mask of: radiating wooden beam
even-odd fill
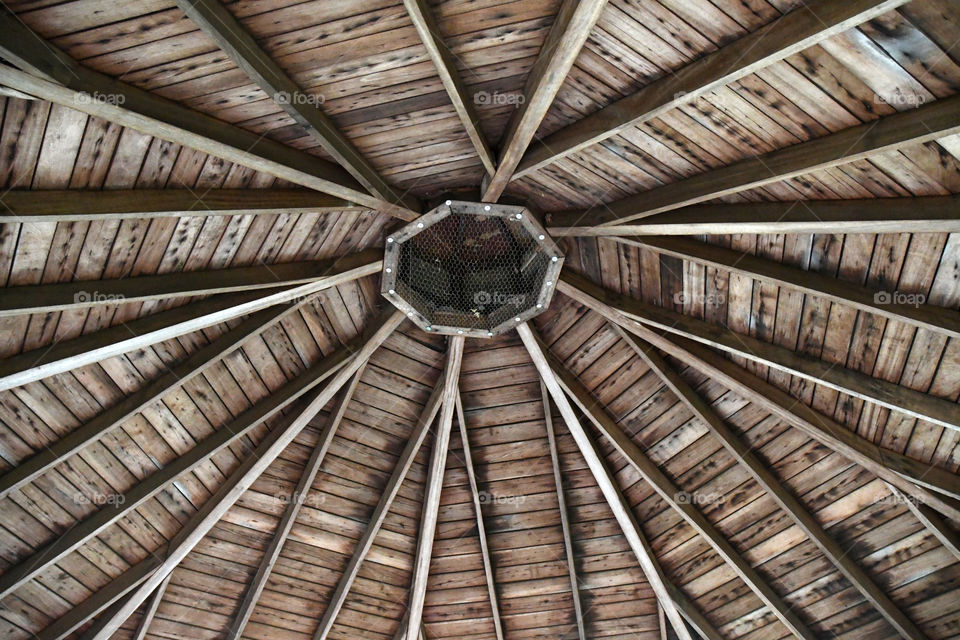
[[[373,544],[409,470],[413,463],[439,411],[443,398],[443,391],[449,371],[445,371],[440,377],[419,418],[381,494],[378,502],[363,534],[355,546],[353,555],[343,571],[335,589],[330,597],[322,618],[313,636],[313,640],[325,640],[333,627],[339,612],[344,604],[363,563]],[[402,628],[407,623],[405,618]]]
[[[343,169],[325,160],[224,122],[80,65],[29,29],[11,12],[4,7],[0,11],[0,29],[6,36],[0,44],[0,56],[29,71],[21,71],[7,65],[0,65],[0,83],[45,100],[95,116],[158,138],[180,144],[243,166],[407,220],[415,219],[417,215],[414,211],[370,195]]]
[[[887,488],[891,491],[891,495],[906,506],[928,531],[960,562],[960,533],[951,528],[937,512],[910,496],[905,494],[890,483],[886,483]]]
[[[341,390],[368,360],[372,354],[404,319],[403,313],[395,312],[368,334],[353,357],[331,377],[327,385],[312,394],[301,410],[289,412],[255,449],[190,519],[184,527],[171,541],[166,555],[159,567],[130,594],[119,609],[106,619],[97,620],[97,632],[92,635],[91,640],[108,640],[123,623],[215,525],[239,498],[300,433],[314,416]]]
[[[353,269],[347,268],[349,279],[359,275],[371,275],[379,270],[383,253],[375,248],[345,258],[317,261],[259,265],[204,271],[194,271],[100,280],[87,280],[3,288],[4,295],[0,300],[0,317],[25,314],[44,313],[95,306],[121,304],[184,297],[200,296],[322,283],[329,289],[331,278],[340,283],[347,265],[358,265]]]
[[[216,296],[140,318],[115,326],[19,354],[0,360],[0,390],[8,389],[167,340],[276,305],[302,299],[323,290],[380,272],[383,263],[378,259],[366,263],[355,254],[338,260],[329,275],[315,282],[287,288],[266,295],[257,291]]]
[[[905,4],[907,0],[821,0],[805,3],[773,22],[721,48],[698,59],[641,89],[546,137],[525,154],[515,174],[518,178],[625,130],[656,118],[670,110],[691,103],[717,89],[750,75],[763,68]]]
[[[479,119],[468,91],[459,74],[454,56],[444,42],[430,7],[426,0],[403,0],[407,12],[421,39],[456,112],[488,175],[492,176],[496,170],[495,161],[479,123]]]
[[[355,372],[359,365],[356,360],[359,355],[371,351],[370,346],[379,344],[386,335],[385,330],[395,328],[404,317],[402,313],[397,312],[379,323],[377,331],[368,339],[359,338],[335,352],[250,408],[199,442],[194,447],[134,485],[119,497],[74,525],[63,535],[56,538],[7,570],[0,577],[0,599],[9,594],[133,510],[151,498],[182,474],[190,471],[293,403],[329,377],[334,382],[342,379],[344,371]]]
[[[300,511],[305,502],[327,452],[331,445],[345,413],[367,364],[363,363],[341,394],[336,406],[329,416],[317,442],[302,472],[297,485],[287,504],[250,584],[227,632],[227,640],[237,640],[241,637],[265,587],[275,564]]]
[[[561,279],[557,287],[563,294],[594,311],[659,349],[693,367],[805,433],[822,444],[892,484],[905,493],[939,511],[951,519],[960,520],[960,477],[936,465],[924,463],[869,442],[852,431],[701,344],[686,338],[662,335],[634,320],[621,309],[632,304],[629,298],[582,280],[575,286],[565,279]]]
[[[871,289],[836,278],[786,265],[776,261],[686,238],[641,237],[636,239],[616,238],[621,243],[648,248],[658,253],[720,269],[779,287],[786,287],[824,298],[839,304],[960,339],[960,313],[954,310],[921,303],[921,297],[911,296],[915,303],[897,302],[897,298],[906,293]]]
[[[549,361],[550,355],[526,323],[521,323],[517,330],[547,390],[552,398],[613,513],[623,534],[634,553],[658,601],[662,606],[681,640],[692,640],[681,616],[681,610],[704,624],[706,628],[704,636],[710,640],[723,640],[720,636],[678,588],[672,584],[659,564],[652,548],[643,533],[619,486],[607,466],[590,436],[581,424],[564,392],[558,372]]]
[[[815,171],[865,159],[873,155],[894,150],[905,145],[921,144],[960,132],[960,96],[953,96],[925,104],[915,109],[881,117],[877,120],[714,169],[607,204],[596,206],[590,210],[563,212],[551,215],[549,226],[561,227],[615,225],[727,195],[797,177]]]
[[[448,351],[441,412],[438,421],[433,453],[427,473],[421,520],[413,569],[408,609],[410,614],[406,636],[406,640],[418,640],[421,624],[436,528],[445,468],[459,382],[464,343],[464,337],[453,336],[448,339]]]
[[[482,559],[494,626],[497,640],[504,640],[499,604],[493,568],[489,551],[485,526],[482,511],[479,489],[474,468],[461,396],[458,388],[456,398],[456,412],[468,481],[470,486],[477,526],[477,533],[480,543]]]
[[[547,226],[551,236],[647,236],[808,233],[834,234],[857,233],[941,233],[960,232],[960,196],[941,196],[847,200],[813,200],[778,202],[754,202],[731,204],[698,204],[646,217],[634,223],[611,226]]]
[[[0,223],[29,222],[59,222],[184,217],[227,216],[290,213],[324,213],[350,211],[369,211],[345,200],[307,189],[215,189],[199,191],[187,189],[83,190],[13,190],[0,194]]]
[[[171,572],[156,589],[151,596],[142,617],[139,621],[133,636],[131,640],[144,640],[147,633],[165,593],[167,587],[173,574]]]
[[[495,173],[483,190],[483,202],[496,202],[502,194],[564,81],[606,4],[606,0],[563,0],[558,14],[530,72],[523,92],[524,100],[515,111],[508,124]]]
[[[841,545],[828,534],[818,521],[754,452],[720,417],[713,409],[649,344],[638,340],[616,325],[611,325],[621,337],[674,394],[708,429],[721,443],[730,455],[748,470],[752,477],[830,561],[903,638],[910,640],[927,640],[927,636],[908,618]]]
[[[542,378],[540,382],[541,398],[555,484],[557,493],[561,524],[575,616],[579,640],[587,640],[583,616],[584,615],[579,588],[568,513],[553,423],[552,409],[548,390]]]
[[[132,394],[126,397],[60,439],[44,447],[0,476],[0,499],[58,465],[107,433],[118,427],[143,409],[197,376],[226,355],[241,346],[244,341],[261,332],[295,309],[296,305],[289,304],[275,306],[256,313],[234,329],[230,330],[167,370]]]
[[[236,65],[317,141],[330,156],[345,169],[372,194],[386,201],[407,209],[418,210],[420,205],[414,199],[399,192],[382,178],[376,170],[338,129],[334,123],[309,98],[316,97],[303,91],[262,48],[249,32],[219,0],[177,0],[179,8],[210,37],[231,59]]]

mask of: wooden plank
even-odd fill
[[[456,399],[456,413],[468,481],[470,486],[477,526],[477,533],[479,540],[483,565],[494,626],[497,640],[504,640],[502,625],[500,617],[500,610],[493,569],[487,539],[481,504],[480,495],[471,453],[462,400],[458,387]]]
[[[686,238],[641,237],[636,239],[617,238],[617,242],[649,248],[661,254],[695,262],[777,286],[788,287],[863,311],[960,339],[960,314],[953,310],[920,303],[914,304],[896,303],[897,292],[872,290],[843,280],[791,267],[775,261]]]
[[[240,605],[228,630],[227,637],[236,640],[241,637],[265,587],[285,542],[308,495],[322,463],[358,385],[367,364],[363,363],[353,377],[342,393],[337,405],[328,418],[317,444],[313,449],[295,488],[292,498],[288,503]]]
[[[258,334],[296,309],[298,305],[289,304],[265,309],[253,315],[241,324],[200,349],[141,388],[60,439],[49,445],[0,476],[0,498],[30,482],[120,425],[152,403],[191,380],[227,354],[238,348],[245,340]]]
[[[349,256],[340,260],[334,274],[315,282],[285,289],[265,296],[257,292],[217,296],[78,337],[73,339],[13,356],[0,361],[0,390],[11,388],[173,338],[270,307],[306,297],[323,290],[381,271],[382,261],[354,265],[354,258]]]
[[[12,190],[3,194],[0,222],[64,222],[125,219],[149,219],[166,217],[211,216],[215,215],[234,216],[258,214],[360,212],[369,210],[355,206],[343,199],[306,189],[213,189],[200,192],[188,189],[139,189],[135,190]]]
[[[553,236],[640,236],[805,233],[943,233],[960,232],[960,196],[929,196],[905,198],[881,198],[862,200],[814,200],[779,202],[751,202],[732,204],[699,204],[648,217],[636,223],[611,226],[548,226],[547,230]]]
[[[752,451],[751,447],[736,435],[701,396],[648,344],[636,339],[619,326],[613,325],[614,329],[689,410],[702,421],[730,454],[749,471],[753,478],[864,597],[897,631],[902,637],[912,640],[926,640],[927,636],[907,617],[865,571],[861,568],[841,545],[831,538],[817,520],[790,491],[784,488],[780,480]]]
[[[624,310],[629,311],[634,301],[624,296],[601,288],[583,279],[565,274],[558,284],[558,290],[666,353],[696,368],[748,400],[757,404],[841,455],[860,465],[915,499],[939,511],[951,519],[960,520],[960,506],[956,503],[960,492],[960,482],[956,475],[935,465],[923,463],[865,440],[850,430],[697,342],[678,337],[666,337],[632,319]]]
[[[348,382],[373,353],[404,319],[403,313],[395,312],[370,331],[354,354],[330,379],[327,385],[313,394],[302,410],[292,412],[259,444],[255,450],[231,475],[191,518],[184,527],[170,543],[167,554],[160,566],[135,590],[126,599],[121,607],[111,615],[98,619],[95,627],[85,634],[92,640],[105,640],[113,635],[123,623],[222,517],[248,488],[297,436],[309,422]],[[119,579],[126,579],[126,573]],[[84,607],[82,602],[77,608]]]
[[[487,202],[496,202],[508,184],[522,156],[528,147],[581,49],[606,4],[606,0],[564,0],[552,27],[529,74],[523,91],[524,101],[512,115],[505,134],[495,173],[483,190],[482,201]]]
[[[404,0],[405,7],[434,65],[453,106],[480,160],[489,176],[493,176],[496,170],[494,158],[482,130],[479,125],[479,120],[468,90],[459,75],[453,54],[443,41],[440,30],[430,7],[425,0]]]
[[[363,563],[377,536],[428,432],[438,413],[443,399],[443,391],[448,372],[444,371],[436,385],[384,488],[376,507],[361,537],[358,541],[350,560],[344,570],[330,599],[323,616],[313,636],[313,640],[326,640],[346,599]]]
[[[887,483],[888,488],[896,499],[906,505],[923,525],[953,556],[960,560],[960,534],[950,527],[938,513],[924,504],[919,502],[911,496],[905,494],[896,487]]]
[[[554,477],[557,493],[563,537],[575,616],[579,640],[587,640],[583,616],[584,616],[572,542],[569,519],[554,429],[551,403],[548,389],[541,378],[540,382],[542,403]]]
[[[904,145],[921,144],[960,132],[960,95],[931,102],[910,111],[898,112],[867,123],[708,171],[583,212],[579,211],[560,212],[551,216],[551,227],[611,225],[622,223],[803,175],[810,172],[866,159],[872,155],[892,151]]]
[[[329,162],[192,110],[80,65],[31,31],[5,7],[0,12],[0,29],[9,35],[0,45],[0,54],[24,68],[33,69],[37,74],[26,73],[8,66],[0,67],[0,83],[50,102],[63,105],[141,132],[313,189],[407,220],[414,220],[418,215],[407,208],[392,204],[370,195],[345,171]]]
[[[260,265],[203,271],[193,271],[102,280],[86,280],[4,288],[5,295],[0,300],[0,317],[44,313],[101,305],[141,302],[181,297],[204,296],[216,294],[305,285],[315,285],[332,277],[338,278],[348,264],[363,265],[359,273],[366,276],[375,273],[374,267],[382,262],[383,251],[371,249],[343,258],[329,260]]]
[[[172,575],[171,572],[156,589],[151,597],[147,607],[136,628],[132,640],[144,640],[149,630],[150,625],[162,600]]]
[[[308,99],[313,96],[301,89],[269,56],[246,29],[219,0],[178,0],[177,5],[195,23],[232,59],[234,63],[302,127],[343,167],[372,194],[386,201],[407,209],[418,211],[420,206],[413,198],[401,194],[383,179],[374,168],[323,112]]]
[[[781,18],[697,60],[651,84],[548,136],[525,154],[514,176],[518,178],[629,128],[649,121],[675,108],[690,104],[710,92],[748,76],[765,67],[905,4],[906,0],[853,0],[842,2],[821,0],[811,3],[804,3]]]
[[[421,624],[436,528],[447,455],[458,389],[464,342],[464,337],[453,336],[448,339],[446,371],[443,387],[441,412],[438,421],[433,453],[427,474],[420,526],[413,566],[409,605],[409,617],[406,640],[418,640]]]
[[[564,392],[560,376],[567,374],[556,369],[542,343],[526,323],[521,323],[517,330],[535,365],[545,386],[557,407],[617,521],[623,534],[634,553],[658,601],[662,606],[681,640],[693,640],[679,612],[684,609],[689,616],[703,623],[705,631],[704,636],[710,640],[722,640],[722,638],[665,574],[614,478],[589,435],[582,426]]]

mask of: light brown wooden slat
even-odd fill
[[[586,211],[569,211],[550,215],[550,225],[559,227],[615,225],[693,204],[800,176],[811,172],[854,162],[907,145],[918,145],[960,132],[960,95],[934,101],[910,111],[900,112],[869,122],[702,173]]]
[[[135,631],[132,640],[144,640],[148,632],[172,576],[172,572],[161,582],[152,595],[142,617],[138,623]]]
[[[482,201],[497,202],[510,180],[522,156],[528,147],[581,49],[606,4],[606,0],[563,0],[559,12],[535,63],[529,73],[523,92],[524,100],[511,117],[499,155],[496,172],[483,189]]]
[[[905,4],[907,0],[850,0],[843,2],[822,0],[811,3],[804,3],[781,18],[665,76],[661,79],[548,136],[525,154],[514,176],[519,178],[575,152],[610,137],[627,128],[654,119],[670,110],[693,102],[712,91],[748,76],[765,67]]]
[[[887,483],[888,488],[893,496],[908,507],[926,529],[955,557],[960,561],[960,535],[947,524],[939,514],[910,496],[905,494],[896,487]]]
[[[453,336],[448,339],[448,349],[446,371],[443,387],[443,396],[433,453],[427,475],[416,553],[413,566],[409,605],[409,619],[405,640],[417,640],[420,630],[438,515],[444,473],[458,389],[464,342],[464,337]]]
[[[610,226],[548,226],[547,230],[553,237],[566,236],[582,237],[601,236],[650,236],[801,233],[941,233],[960,232],[960,196],[928,196],[904,198],[881,198],[862,200],[815,200],[776,202],[753,202],[734,204],[698,204],[647,217],[635,223]]]

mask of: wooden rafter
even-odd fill
[[[537,59],[529,73],[523,94],[524,100],[512,116],[506,131],[495,174],[483,190],[482,200],[486,202],[496,202],[508,184],[522,156],[528,147],[581,49],[606,4],[606,0],[564,0],[557,16]]]
[[[112,327],[12,356],[0,361],[0,390],[8,389],[167,340],[279,304],[284,304],[380,271],[380,260],[354,267],[348,258],[343,264],[344,268],[315,282],[283,289],[278,292],[265,295],[258,291],[216,296],[140,318]]]
[[[369,210],[344,200],[308,189],[216,189],[197,191],[189,189],[138,189],[132,190],[13,190],[0,194],[0,222],[59,222],[199,216],[298,213],[322,213]]]
[[[800,501],[783,485],[779,479],[753,452],[751,447],[735,434],[705,400],[648,344],[632,338],[620,327],[613,325],[614,329],[674,394],[709,430],[721,443],[734,459],[744,466],[763,489],[864,597],[897,631],[904,638],[910,640],[926,640],[926,636],[899,608],[856,562],[841,545],[834,540]]]
[[[938,513],[919,501],[915,500],[912,496],[906,495],[896,487],[886,482],[887,487],[895,498],[906,506],[929,532],[960,562],[960,534],[950,527]]]
[[[568,513],[553,423],[553,417],[549,391],[541,378],[540,384],[541,392],[541,398],[554,478],[557,494],[559,510],[572,597],[579,640],[587,640],[583,609],[581,600]]]
[[[456,413],[463,453],[465,466],[470,487],[477,526],[477,533],[480,543],[482,559],[494,626],[497,640],[504,640],[504,636],[500,616],[499,601],[496,589],[493,568],[489,551],[485,526],[482,511],[480,495],[472,458],[461,395],[458,388],[456,400]]]
[[[686,610],[686,614],[704,624],[706,628],[703,635],[710,640],[723,640],[720,636],[675,585],[671,583],[656,559],[655,553],[644,535],[620,488],[589,435],[581,424],[564,392],[560,373],[550,361],[550,355],[528,325],[524,323],[518,326],[518,332],[537,369],[543,383],[552,398],[612,511],[627,541],[634,553],[658,601],[663,607],[675,631],[682,640],[693,640],[683,621],[681,610]]]
[[[367,526],[342,574],[313,636],[313,640],[325,640],[330,632],[366,557],[372,546],[409,470],[413,463],[440,409],[446,379],[449,372],[445,371],[438,381],[421,414],[383,490]]]
[[[913,110],[895,113],[879,119],[702,173],[586,211],[569,211],[551,215],[550,226],[560,227],[614,225],[803,175],[810,172],[860,160],[910,144],[921,144],[960,132],[960,96],[954,96],[923,105]]]
[[[275,564],[300,511],[305,502],[327,452],[331,445],[367,364],[363,363],[353,376],[350,382],[342,392],[335,408],[330,414],[317,442],[309,457],[292,495],[289,500],[250,584],[228,630],[227,636],[228,640],[236,640],[241,637],[265,587]]]
[[[7,293],[0,302],[0,317],[25,314],[42,313],[93,306],[139,302],[165,299],[308,285],[325,289],[361,277],[378,273],[382,266],[383,251],[373,249],[331,260],[277,264],[269,264],[204,271],[195,271],[101,280],[89,280],[11,287],[6,289]]]
[[[453,55],[443,40],[430,7],[425,0],[404,0],[405,7],[437,71],[438,75],[471,142],[488,175],[493,176],[496,170],[495,160],[479,124],[479,120],[468,91],[459,75]]]
[[[246,167],[389,214],[404,220],[416,219],[418,213],[368,194],[349,174],[334,164],[195,111],[80,65],[49,43],[42,40],[4,7],[0,12],[0,28],[7,36],[0,44],[0,56],[15,63],[27,72],[0,64],[0,83],[42,99],[111,121],[149,135],[180,144]],[[110,96],[110,100],[91,100],[90,96]]]
[[[418,640],[421,624],[438,515],[444,474],[459,383],[459,376],[463,353],[464,337],[453,336],[448,339],[448,350],[441,411],[438,421],[434,448],[427,474],[421,521],[414,560],[409,603],[409,617],[406,640]]]
[[[224,515],[250,486],[299,434],[309,422],[350,380],[373,353],[404,319],[403,313],[395,312],[370,332],[352,358],[331,377],[327,385],[313,394],[300,410],[291,412],[259,443],[253,453],[241,463],[222,486],[207,500],[169,544],[167,552],[160,566],[130,594],[119,609],[97,621],[97,630],[89,640],[105,640],[111,636]]]
[[[167,587],[173,574],[171,572],[155,590],[151,596],[142,617],[139,621],[133,636],[131,640],[144,640],[161,602],[163,598]]]
[[[923,304],[918,305],[898,303],[893,299],[893,292],[871,289],[836,278],[800,269],[754,255],[684,238],[641,237],[636,239],[616,238],[621,243],[648,248],[658,253],[716,268],[780,287],[787,287],[893,320],[947,335],[954,338],[960,338],[960,315],[955,310]]]
[[[558,290],[664,352],[694,367],[748,400],[755,403],[839,454],[858,464],[917,500],[939,511],[950,518],[960,520],[960,477],[935,465],[923,463],[870,442],[774,386],[760,379],[743,368],[701,344],[681,337],[667,337],[637,322],[618,308],[624,297],[587,282],[575,287],[561,278]]]
[[[220,0],[178,0],[178,6],[194,22],[266,93],[270,96],[344,168],[372,194],[386,201],[414,211],[419,210],[419,203],[397,191],[380,176],[376,170],[323,112],[308,100],[300,99],[309,96],[270,57]]]
[[[750,75],[761,69],[835,35],[905,4],[907,0],[820,0],[802,4],[791,12],[763,27],[699,59],[651,84],[548,136],[525,154],[515,174],[518,178],[631,127],[651,120],[672,109],[691,103],[712,91]]]
[[[345,371],[355,371],[358,366],[354,352],[360,347],[359,353],[364,353],[380,335],[386,327],[395,327],[404,316],[397,312],[379,323],[379,330],[366,340],[358,339],[338,350],[235,418],[228,424],[215,431],[192,448],[129,489],[117,500],[95,512],[46,545],[0,575],[0,597],[4,597],[133,510],[151,498],[181,474],[190,471],[280,412],[326,379],[339,380]]]
[[[860,233],[941,233],[960,232],[960,195],[919,197],[773,202],[753,202],[733,204],[698,204],[647,217],[635,223],[610,226],[547,227],[552,236],[654,236],[738,234],[817,233],[823,234]]]
[[[832,364],[769,342],[735,332],[721,326],[624,296],[617,296],[617,309],[629,318],[661,331],[666,331],[768,366],[919,419],[927,420],[947,428],[960,431],[960,407],[957,403],[867,375],[859,371]],[[572,287],[582,290],[592,285],[584,278],[574,273],[564,273],[561,279]]]
[[[294,305],[289,304],[265,309],[253,315],[235,328],[229,331],[164,372],[141,388],[58,440],[40,450],[0,476],[0,499],[45,473],[117,427],[149,405],[193,379],[230,352],[238,348],[244,341],[261,332],[295,309]]]

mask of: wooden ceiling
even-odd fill
[[[629,640],[960,639],[960,56],[960,0],[136,0],[7,0],[0,19],[0,639],[520,640],[541,638]],[[526,203],[565,249],[566,261],[551,308],[515,332],[489,340],[448,339],[420,331],[378,295],[386,235],[448,195]]]

